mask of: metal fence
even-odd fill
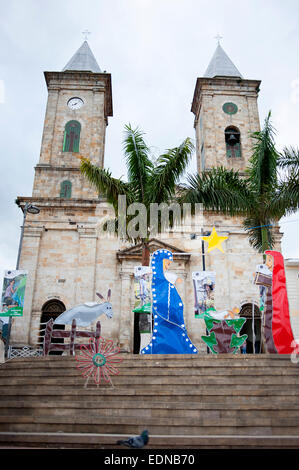
[[[11,359],[21,357],[35,357],[42,356],[43,354],[43,350],[44,349],[27,346],[22,347],[18,348],[13,347],[9,347],[8,352],[8,359]]]

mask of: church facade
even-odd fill
[[[111,75],[101,70],[86,40],[61,72],[44,72],[48,91],[48,98],[39,160],[35,168],[35,178],[31,197],[19,196],[16,202],[23,211],[26,203],[32,203],[40,209],[39,214],[27,214],[19,269],[28,269],[28,276],[23,317],[12,319],[11,344],[16,347],[27,345],[36,346],[39,340],[40,325],[52,317],[56,317],[66,309],[87,301],[96,301],[96,291],[104,295],[112,288],[113,319],[101,318],[103,336],[114,340],[123,351],[133,352],[136,317],[132,311],[134,304],[134,267],[141,264],[141,246],[123,242],[115,236],[102,236],[100,223],[112,213],[109,204],[94,191],[80,172],[80,161],[78,155],[87,156],[97,165],[104,167],[106,125],[113,114],[112,103]],[[250,133],[260,130],[257,100],[261,81],[244,79],[219,44],[204,76],[197,78],[191,110],[195,115],[196,152],[198,171],[202,172],[219,165],[244,171],[250,157],[252,144]],[[240,219],[206,212],[203,217],[204,231],[209,233],[214,225],[219,235],[227,237],[224,254],[217,250],[205,255],[205,270],[216,272],[215,307],[220,310],[238,307],[247,318],[250,328],[253,311],[258,326],[260,319],[258,288],[252,283],[256,265],[262,262],[262,257],[251,248]],[[163,247],[175,252],[173,269],[183,280],[178,289],[184,304],[184,317],[189,336],[200,352],[206,353],[206,347],[200,336],[206,333],[203,320],[195,317],[192,272],[203,270],[202,241],[195,227],[180,233],[173,231],[160,235],[150,241],[150,252]],[[280,250],[281,235],[278,226],[275,230],[275,249]]]

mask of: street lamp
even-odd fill
[[[32,214],[37,214],[41,211],[40,210],[38,207],[31,204],[29,204],[27,208],[27,212],[31,213]]]
[[[20,257],[21,253],[24,234],[24,230],[26,218],[27,213],[33,214],[35,215],[39,213],[40,209],[32,204],[27,202],[24,207],[23,216],[23,223],[21,227],[21,232],[18,250],[17,261],[16,266],[16,270],[20,269],[19,268]],[[12,317],[9,317],[7,336],[5,347],[5,356],[7,357],[8,350],[9,346],[11,329],[12,321]]]

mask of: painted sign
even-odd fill
[[[151,281],[150,277],[151,275],[151,271],[150,267],[146,266],[136,266],[134,270],[134,285],[135,301],[134,308],[144,305],[151,302]]]
[[[6,270],[4,274],[3,286],[2,290],[1,303],[1,309],[0,316],[23,316],[23,312],[25,292],[26,287],[27,277],[28,271],[24,270]]]
[[[200,318],[199,315],[203,314],[207,310],[215,307],[214,303],[215,303],[214,295],[215,289],[215,285],[216,273],[213,271],[197,271],[192,273],[192,278],[194,290],[195,304],[194,308],[195,310],[195,318]]]

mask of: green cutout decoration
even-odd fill
[[[213,319],[208,310],[203,314],[198,316],[204,319],[209,335],[201,336],[202,340],[207,344],[213,354],[217,354],[230,353],[235,354],[249,336],[245,334],[239,337],[238,335],[246,321],[246,318],[241,318],[221,320]],[[216,309],[208,309],[212,311]]]
[[[202,340],[205,342],[210,349],[213,354],[217,354],[217,352],[215,351],[213,346],[217,345],[216,335],[213,331],[209,336],[201,336]]]
[[[234,352],[235,354],[237,351],[245,341],[248,337],[249,336],[245,334],[239,337],[235,334],[233,334],[231,338],[230,348],[236,348]]]
[[[213,326],[214,328],[214,323],[221,323],[221,320],[217,320],[212,318],[205,318],[205,321],[206,327],[208,331],[212,330]]]
[[[229,326],[233,326],[237,334],[238,333],[241,331],[241,330],[245,322],[246,322],[246,318],[237,318],[239,319],[235,319],[229,320],[227,318],[226,322],[228,325]]]

